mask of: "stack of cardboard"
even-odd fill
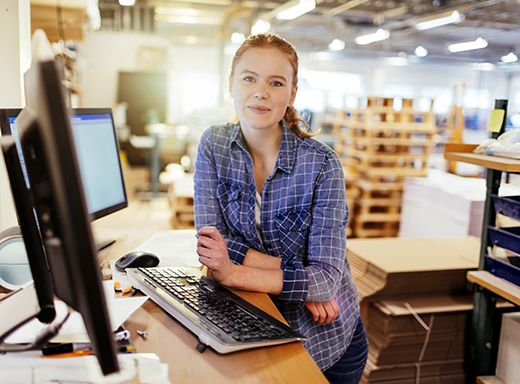
[[[479,239],[474,237],[448,239],[407,239],[397,238],[375,239],[353,239],[348,242],[348,257],[361,301],[361,309],[369,340],[369,358],[362,383],[464,383],[466,378],[465,371],[468,322],[472,306],[472,297],[466,290],[466,271],[478,267]]]

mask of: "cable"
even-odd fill
[[[4,354],[8,352],[19,352],[40,349],[43,344],[53,337],[57,335],[62,327],[69,318],[72,312],[72,311],[69,307],[65,316],[61,321],[57,322],[56,321],[48,325],[43,331],[38,334],[32,342],[28,343],[15,344],[2,342],[15,331],[36,317],[35,314],[19,323],[0,336],[0,353]]]

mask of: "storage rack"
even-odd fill
[[[487,168],[486,179],[486,197],[484,206],[483,223],[480,252],[479,271],[468,272],[467,279],[475,284],[474,295],[474,309],[472,319],[471,354],[473,374],[477,376],[484,375],[494,375],[496,364],[500,326],[499,312],[496,307],[497,296],[502,298],[520,307],[520,288],[504,279],[500,278],[485,270],[486,264],[487,249],[489,242],[487,227],[496,223],[496,212],[492,202],[492,195],[497,195],[500,187],[502,172],[515,173],[520,173],[520,161],[515,159],[496,157],[480,154],[471,153],[476,145],[458,145],[450,148],[447,144],[445,155],[446,160],[463,162]],[[458,152],[450,152],[454,149]]]

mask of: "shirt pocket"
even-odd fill
[[[311,212],[307,209],[290,209],[277,213],[275,216],[275,221],[282,247],[282,251],[285,256],[299,256],[303,258],[305,256],[310,224],[311,224]]]
[[[217,195],[223,215],[229,228],[240,233],[241,226],[240,224],[241,220],[240,219],[243,213],[242,205],[241,201],[242,199],[244,186],[242,184],[224,181],[220,181],[217,187]]]

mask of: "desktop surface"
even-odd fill
[[[142,353],[148,352],[157,354],[163,363],[168,363],[170,382],[175,383],[292,383],[296,382],[309,383],[326,383],[327,381],[302,344],[298,342],[275,346],[252,349],[224,355],[217,353],[208,347],[202,354],[195,349],[198,343],[197,337],[149,299],[144,305],[140,308],[126,321],[125,326],[131,333],[137,352]],[[124,210],[93,223],[95,231],[101,235],[105,233],[118,238],[117,243],[99,253],[100,260],[109,260],[116,259],[139,246],[142,242],[159,231],[169,229],[167,212],[162,204],[152,205],[144,203],[131,202],[128,209]],[[233,291],[239,296],[266,312],[278,320],[287,323],[267,294],[242,291]],[[144,338],[137,336],[137,330],[147,332],[148,336]],[[153,220],[158,214],[165,214],[160,221]]]

